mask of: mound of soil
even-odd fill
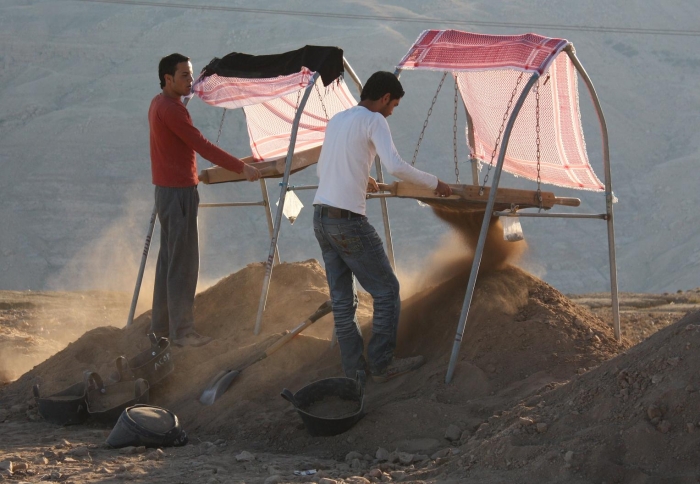
[[[682,483],[697,482],[700,475],[697,458],[700,435],[700,375],[698,371],[700,364],[700,312],[695,312],[658,332],[640,344],[563,385],[545,385],[511,408],[494,414],[469,430],[470,435],[461,455],[444,468],[448,475],[474,479],[488,470],[491,479],[500,474],[528,476],[529,481],[549,482]]]
[[[403,304],[397,355],[424,354],[428,362],[417,371],[382,385],[369,382],[366,392],[367,416],[346,434],[328,438],[310,438],[292,407],[278,395],[284,386],[294,391],[314,380],[341,374],[337,346],[331,349],[332,316],[326,316],[278,352],[243,371],[231,387],[212,407],[203,407],[197,400],[210,379],[222,369],[236,368],[272,343],[281,333],[306,319],[328,296],[324,271],[315,260],[275,267],[261,335],[252,335],[265,266],[253,263],[197,296],[195,310],[196,328],[217,339],[203,348],[174,348],[175,373],[151,390],[151,402],[175,411],[189,434],[212,435],[252,449],[312,454],[319,457],[341,457],[351,450],[372,454],[380,447],[426,453],[445,445],[444,432],[451,423],[468,430],[490,416],[494,408],[504,409],[541,386],[566,380],[579,369],[595,366],[620,351],[610,329],[588,310],[574,304],[550,286],[511,266],[492,271],[479,278],[454,381],[446,386],[444,378],[469,273],[464,270],[448,280],[418,293]],[[1,391],[0,403],[8,406],[29,400],[33,383],[40,383],[45,393],[59,390],[79,380],[84,369],[92,369],[107,377],[113,369],[116,356],[132,356],[149,346],[145,334],[150,323],[148,314],[143,314],[128,328],[96,328]],[[364,334],[371,331],[371,298],[361,293],[358,315]]]

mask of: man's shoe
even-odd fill
[[[191,331],[181,338],[175,339],[171,342],[177,346],[182,347],[186,346],[197,347],[203,346],[213,341],[213,337],[205,336],[201,335],[194,331]]]
[[[420,354],[419,356],[404,358],[393,358],[389,364],[381,373],[372,375],[373,382],[382,383],[416,369],[423,365],[425,358]]]

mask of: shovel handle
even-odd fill
[[[265,350],[265,357],[269,356],[300,333],[305,329],[322,317],[330,313],[332,309],[332,305],[330,299],[321,305],[314,314],[312,314],[309,318],[293,329],[290,332],[283,336]]]

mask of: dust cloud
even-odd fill
[[[399,278],[401,282],[402,300],[428,288],[456,278],[470,273],[474,254],[485,213],[462,210],[458,208],[441,206],[438,201],[434,201],[432,209],[436,216],[448,224],[452,230],[444,236],[439,245],[427,258],[425,264],[417,272],[403,271],[399,272]],[[505,241],[503,237],[503,228],[500,219],[493,217],[489,225],[484,250],[479,269],[480,274],[488,273],[517,263],[527,249],[526,241],[512,242]]]

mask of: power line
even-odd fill
[[[117,4],[135,6],[158,7],[227,12],[250,13],[286,16],[331,18],[360,20],[419,23],[435,22],[446,25],[465,26],[478,26],[525,29],[551,29],[571,31],[652,35],[700,37],[700,30],[684,30],[613,27],[578,25],[569,25],[526,23],[451,20],[427,17],[408,17],[350,14],[326,12],[295,11],[225,6],[170,3],[139,0],[75,0],[90,3]]]

